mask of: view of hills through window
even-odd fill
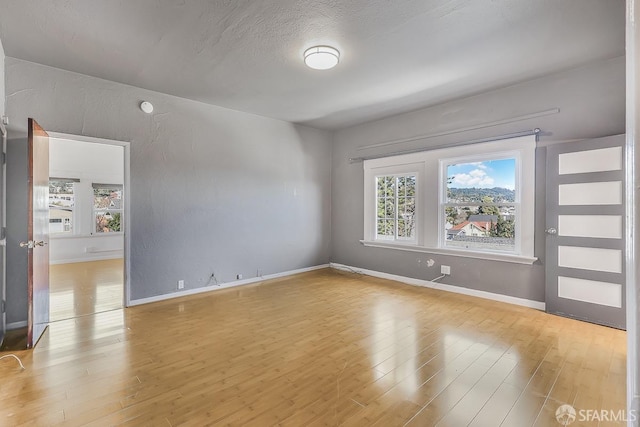
[[[517,211],[516,182],[516,158],[508,158],[446,165],[446,199],[443,206],[445,217],[445,246],[472,249],[514,252],[515,246]]]

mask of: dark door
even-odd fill
[[[28,126],[28,242],[22,242],[21,246],[25,247],[28,259],[28,325],[27,348],[33,348],[44,332],[49,322],[49,191],[49,136],[38,124],[35,120],[29,119]]]

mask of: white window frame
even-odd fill
[[[366,246],[379,247],[409,251],[503,261],[524,264],[533,264],[537,259],[534,255],[535,191],[535,135],[473,144],[368,160],[364,160],[364,235],[361,243]],[[468,159],[495,159],[501,157],[517,158],[516,184],[520,191],[516,191],[520,207],[516,221],[516,251],[510,252],[444,247],[444,209],[441,209],[443,198],[446,193],[446,170],[443,165],[448,163],[474,161]],[[375,239],[376,199],[375,177],[379,176],[401,174],[416,173],[416,241],[408,242]]]
[[[375,228],[374,226],[375,240],[378,241],[414,244],[417,243],[417,208],[418,196],[417,198],[418,190],[418,174],[413,172],[406,172],[408,173],[380,174],[375,176],[374,181],[376,188],[376,195],[375,199],[376,205]],[[394,235],[392,238],[379,236],[377,228],[377,219],[378,221],[377,212],[378,207],[377,204],[379,198],[377,192],[377,183],[379,178],[388,177],[392,177],[396,179],[400,177],[409,177],[414,176],[416,181],[414,198],[415,200],[415,204],[414,208],[416,211],[414,214],[414,231],[413,238],[399,237],[397,235],[398,226],[397,210],[396,210],[394,210],[394,220],[396,224],[394,228]],[[394,197],[395,201],[394,206],[397,209],[398,205],[398,195],[396,190]]]
[[[365,205],[372,214],[365,217],[365,235],[370,241],[390,243],[405,245],[418,245],[421,241],[420,237],[422,224],[421,223],[422,215],[420,215],[422,197],[420,180],[422,164],[401,164],[388,167],[384,166],[367,170],[364,174],[369,178],[365,178]],[[409,175],[415,175],[416,179],[415,212],[415,231],[413,239],[401,238],[402,239],[377,238],[377,178],[385,176],[407,176]]]
[[[522,210],[521,193],[522,193],[521,182],[522,181],[520,172],[522,168],[521,151],[509,151],[505,152],[488,153],[480,155],[474,155],[454,158],[440,159],[439,163],[440,173],[439,221],[439,230],[445,230],[446,222],[445,207],[450,205],[447,201],[447,185],[448,179],[447,168],[451,165],[497,160],[511,159],[515,159],[515,202],[511,203],[494,203],[495,206],[513,205],[516,211],[515,228],[515,239],[513,251],[505,251],[475,248],[455,248],[455,250],[486,253],[484,252],[507,254],[522,255],[522,237],[523,227],[521,219]],[[438,248],[454,249],[450,247],[447,247],[444,233],[440,233]],[[469,203],[472,205],[476,203]]]
[[[91,185],[91,203],[92,209],[91,230],[90,234],[94,236],[113,235],[123,234],[124,224],[124,200],[125,196],[124,191],[124,187],[122,184],[102,183],[96,183],[94,181]],[[100,188],[102,187],[108,187],[119,188],[121,192],[121,207],[117,209],[97,209],[95,206],[95,188]],[[98,232],[96,229],[96,215],[101,212],[115,212],[120,213],[120,231],[115,232]]]
[[[78,203],[80,199],[77,197],[80,180],[75,178],[70,178],[50,177],[49,182],[53,181],[57,181],[70,182],[73,184],[74,198],[74,204],[71,210],[71,218],[72,230],[69,232],[64,231],[62,232],[50,232],[50,235],[55,238],[56,237],[69,237],[76,236],[80,234],[79,220],[79,207]],[[61,221],[64,229],[64,220]]]

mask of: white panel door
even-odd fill
[[[551,313],[623,329],[625,328],[624,233],[625,208],[624,203],[624,135],[591,140],[558,144],[547,148],[546,219],[546,310]]]

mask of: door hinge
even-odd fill
[[[6,158],[7,156],[5,152],[2,152],[2,164],[6,164]]]
[[[0,307],[0,313],[5,313],[6,311],[6,302],[5,300],[1,300]]]
[[[0,240],[2,240],[6,238],[6,227],[1,227],[0,230]]]

